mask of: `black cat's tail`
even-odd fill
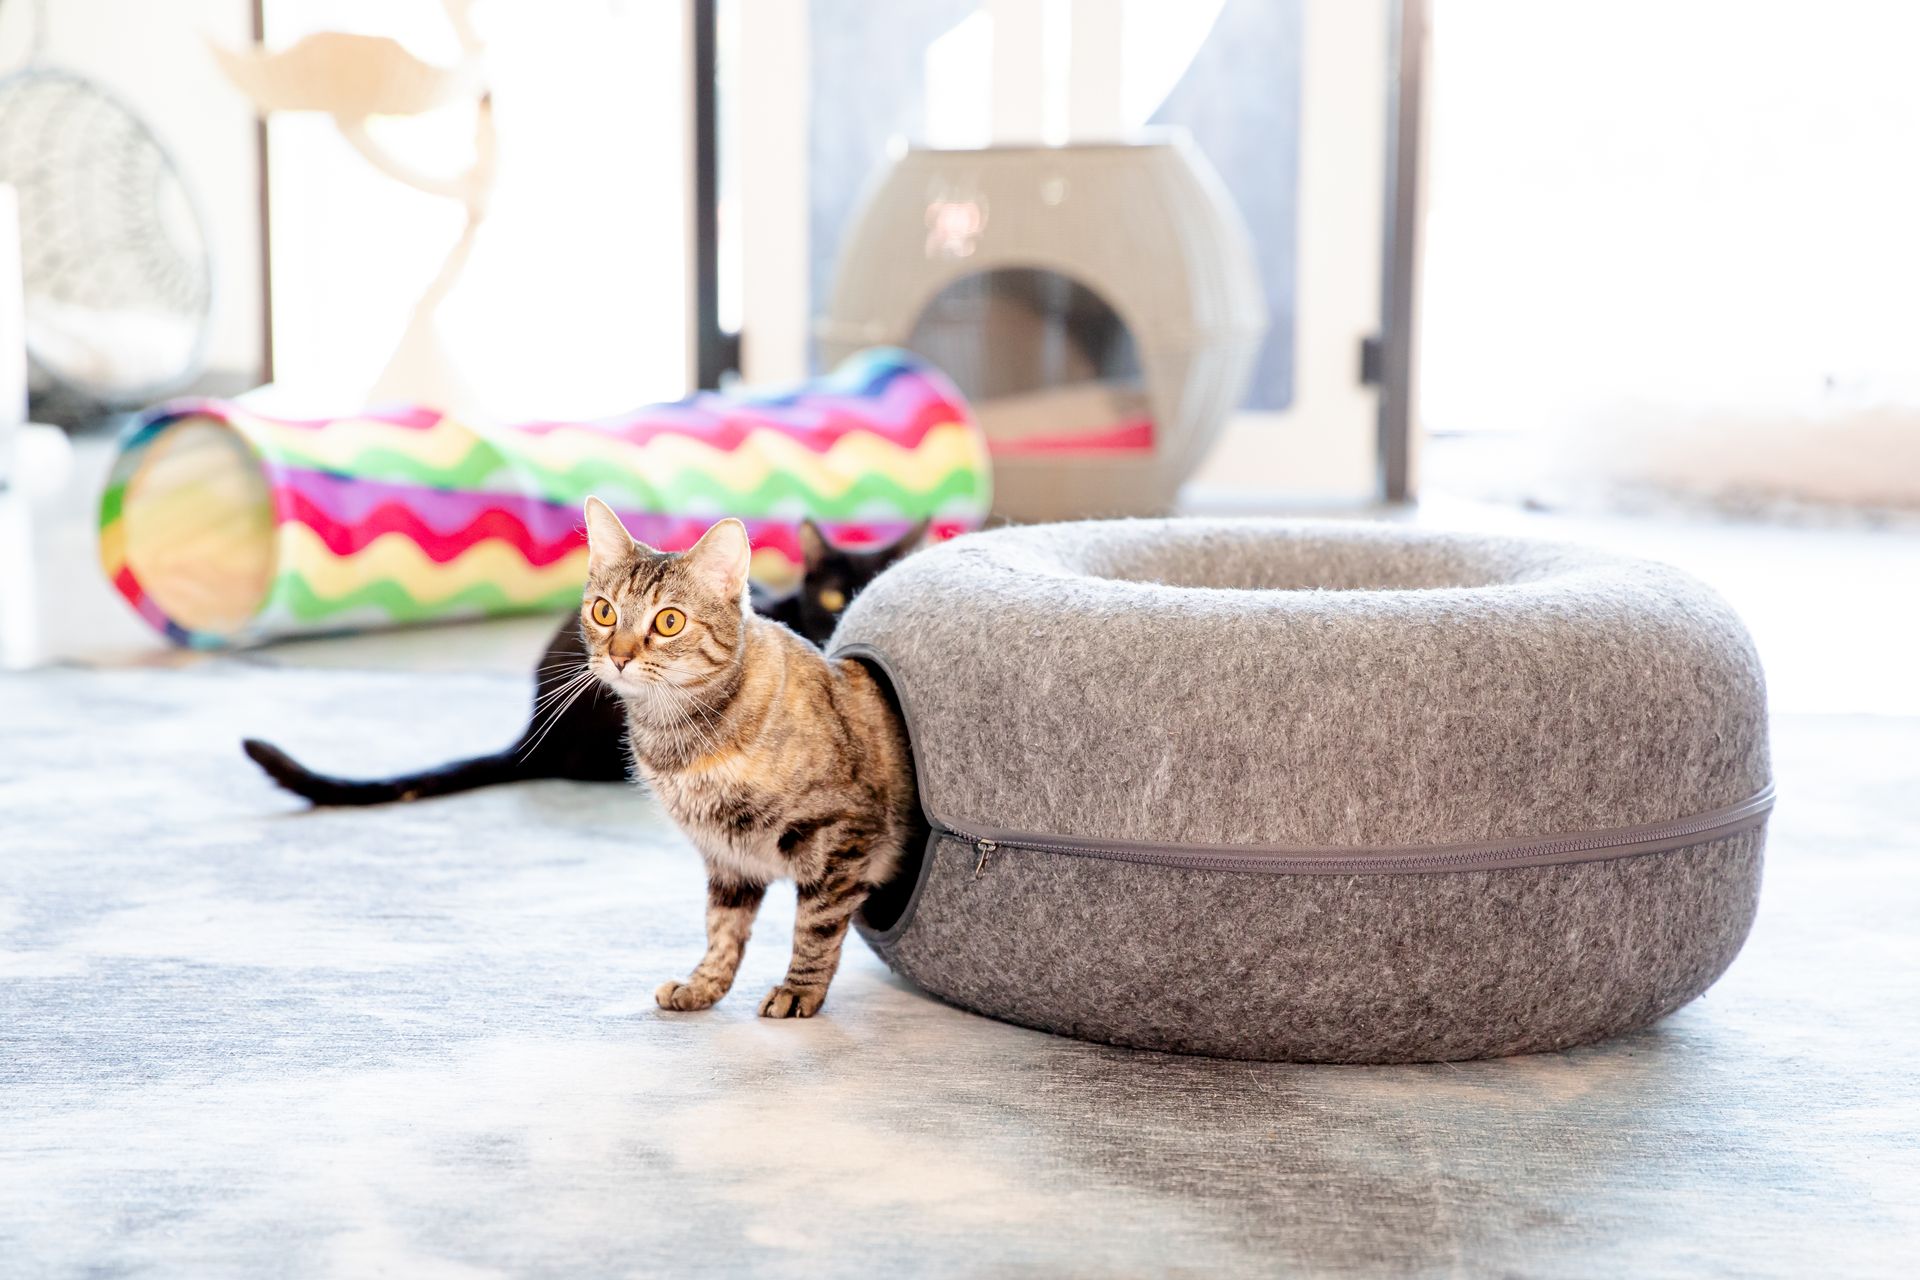
[[[498,753],[461,760],[414,773],[383,779],[354,780],[317,773],[298,763],[278,747],[261,740],[249,738],[242,742],[244,752],[279,785],[319,806],[351,806],[380,804],[449,794],[547,774],[537,763],[522,760],[518,743]]]

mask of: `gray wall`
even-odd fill
[[[923,133],[922,74],[927,47],[978,8],[976,0],[810,0],[811,55],[809,152],[810,252],[810,316],[822,315],[829,299],[841,239],[867,186],[885,162],[888,139],[898,134],[917,141]],[[817,352],[809,358],[817,366]]]
[[[1244,407],[1277,411],[1292,401],[1297,239],[1297,191],[1301,90],[1300,45],[1302,29],[1301,0],[1228,0],[1212,32],[1151,123],[1184,126],[1221,175],[1251,230],[1269,309],[1269,328]]]

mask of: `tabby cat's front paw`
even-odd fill
[[[709,1008],[724,994],[724,990],[708,983],[669,980],[658,987],[655,993],[656,1002],[663,1009],[681,1011],[695,1011]]]
[[[773,988],[761,1002],[759,1016],[773,1018],[810,1018],[823,1004],[826,997],[826,987],[798,987],[782,984]]]

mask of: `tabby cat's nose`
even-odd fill
[[[617,671],[625,670],[624,668],[630,660],[630,655],[610,654],[610,659]]]

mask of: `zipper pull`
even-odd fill
[[[974,844],[978,852],[978,858],[973,874],[973,878],[977,878],[981,873],[991,855],[997,850],[998,846],[995,841],[988,839],[977,839]]]

